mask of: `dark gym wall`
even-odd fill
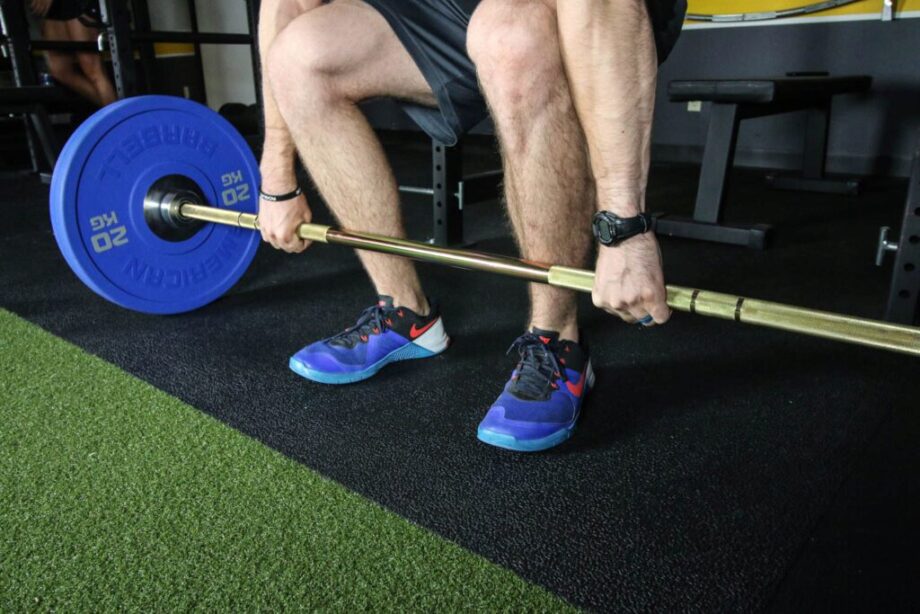
[[[904,19],[892,22],[870,21],[761,26],[685,30],[673,53],[660,72],[653,143],[655,160],[700,161],[708,123],[708,105],[704,104],[701,113],[688,112],[686,104],[668,103],[666,91],[669,80],[693,78],[727,78],[781,75],[786,72],[823,70],[835,74],[868,74],[874,78],[872,91],[866,96],[838,97],[834,104],[829,142],[828,171],[846,173],[908,175],[910,153],[920,137],[920,19]],[[749,120],[742,124],[736,158],[739,165],[778,168],[795,167],[799,161],[804,123],[800,113]]]
[[[708,104],[698,113],[687,112],[687,106],[667,101],[667,82],[676,79],[701,78],[741,78],[782,75],[790,71],[827,71],[833,74],[869,74],[875,79],[871,94],[861,97],[839,97],[834,105],[830,137],[828,170],[832,172],[907,176],[911,151],[920,135],[920,18],[890,22],[870,21],[751,26],[686,30],[660,73],[653,146],[655,161],[699,162],[708,124]],[[800,162],[803,116],[790,114],[747,121],[742,124],[736,160],[739,165],[775,168],[793,168]],[[412,124],[394,107],[377,101],[368,107],[376,127],[414,130]],[[489,124],[478,127],[477,132],[488,132]]]

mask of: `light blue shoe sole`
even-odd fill
[[[302,377],[315,382],[329,384],[346,384],[353,383],[370,378],[387,365],[393,362],[432,357],[439,353],[421,347],[413,343],[409,343],[404,346],[393,351],[373,364],[360,371],[336,373],[312,369],[304,364],[294,356],[290,358],[289,365],[290,369]]]
[[[536,452],[546,450],[556,446],[570,438],[575,428],[575,423],[567,427],[540,439],[520,440],[510,435],[502,434],[486,429],[478,429],[477,438],[486,444],[518,452]]]

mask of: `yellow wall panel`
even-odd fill
[[[688,0],[688,12],[702,14],[729,14],[792,9],[812,4],[817,0]],[[882,0],[862,0],[857,2],[818,13],[808,15],[813,18],[848,15],[880,15],[882,8]],[[896,5],[897,12],[920,11],[920,0],[897,0]]]

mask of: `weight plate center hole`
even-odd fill
[[[145,221],[155,235],[164,240],[172,242],[182,242],[192,237],[204,227],[205,223],[197,220],[192,220],[182,217],[179,212],[181,205],[187,203],[206,204],[203,193],[197,183],[185,176],[176,174],[163,177],[154,182],[146,193],[143,204]]]

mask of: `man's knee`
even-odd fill
[[[342,41],[337,41],[323,30],[321,21],[308,11],[293,21],[276,37],[263,61],[265,70],[277,102],[283,107],[288,100],[307,112],[312,106],[319,106],[341,99],[341,88],[337,87],[337,74],[341,61],[338,53],[343,50]]]
[[[87,77],[92,80],[102,79],[105,75],[100,57],[96,54],[77,54],[78,62],[81,72]]]
[[[501,112],[497,107],[510,106],[516,108],[543,105],[564,76],[559,47],[555,12],[540,2],[507,0],[484,0],[473,14],[468,31],[467,45],[470,56],[476,66],[479,78],[494,110]]]
[[[47,62],[47,69],[49,74],[56,80],[60,82],[68,82],[75,74],[73,63],[69,58],[56,58],[52,60],[50,58]]]
[[[286,23],[322,5],[324,0],[274,0],[274,9],[277,15],[282,21],[282,23]]]

